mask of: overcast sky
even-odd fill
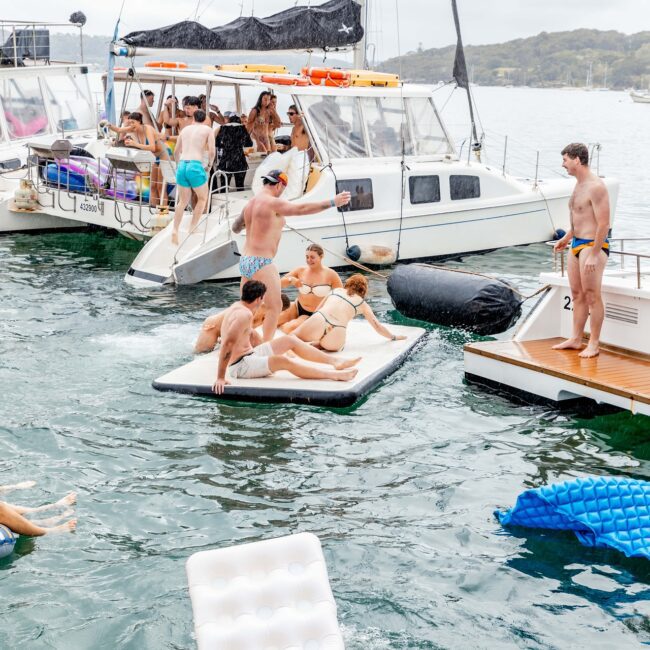
[[[612,29],[629,34],[650,29],[650,0],[457,0],[465,45],[496,43],[537,34],[542,31],[562,31],[580,28]],[[398,54],[398,16],[401,53],[413,50],[421,43],[423,48],[442,47],[456,42],[450,0],[369,0],[369,36],[377,47],[376,60],[382,60]],[[199,21],[209,27],[225,24],[239,16],[242,11],[246,15],[267,16],[297,4],[308,4],[306,0],[202,0],[127,0],[124,5],[120,33],[163,26],[194,17],[198,10]],[[88,19],[85,31],[90,34],[111,34],[123,0],[28,0],[3,12],[9,19],[65,22],[73,11],[82,10]],[[322,4],[322,0],[311,0],[314,5]]]

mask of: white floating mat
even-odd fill
[[[311,533],[301,533],[275,539],[196,553],[189,558],[186,565],[196,636],[199,650],[345,650],[338,624],[336,608],[319,539]]]
[[[220,398],[232,400],[264,402],[289,402],[333,406],[350,406],[373,388],[384,378],[396,370],[402,363],[413,347],[425,334],[424,328],[390,325],[389,330],[398,335],[407,335],[406,340],[390,341],[380,335],[364,320],[354,320],[348,326],[346,346],[336,355],[347,358],[363,357],[356,367],[360,370],[353,381],[314,380],[300,379],[285,371],[280,371],[268,377],[257,379],[231,379],[231,384],[226,386],[224,394]],[[218,360],[218,350],[198,357],[193,361],[154,380],[153,387],[159,390],[195,394],[215,395],[212,390],[216,375]],[[301,359],[295,359],[301,362],[310,363]]]

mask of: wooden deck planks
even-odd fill
[[[562,338],[550,338],[524,342],[504,341],[494,341],[466,344],[465,349],[470,352],[485,356],[508,363],[532,369],[542,373],[573,381],[595,388],[650,404],[650,362],[645,355],[634,356],[633,352],[627,351],[621,352],[601,348],[600,354],[596,357],[588,359],[580,358],[576,350],[553,350],[552,346],[562,341]]]

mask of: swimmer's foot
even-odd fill
[[[336,373],[335,379],[339,381],[349,381],[353,379],[357,375],[359,371],[357,368],[355,368],[348,370],[342,370]]]
[[[9,491],[19,489],[26,489],[34,487],[36,484],[36,482],[32,480],[28,481],[24,481],[16,484],[0,486],[0,492]]]
[[[552,345],[552,349],[560,350],[565,349],[571,349],[580,350],[582,347],[582,340],[571,338],[553,346]]]
[[[341,359],[334,365],[335,369],[340,370],[348,369],[357,364],[361,361],[361,356],[353,359]]]
[[[71,516],[74,514],[74,510],[68,508],[67,510],[59,514],[44,520],[33,521],[34,524],[44,528],[51,527],[57,524],[63,519]]]
[[[58,501],[57,501],[55,505],[63,507],[67,506],[71,506],[75,504],[77,499],[77,492],[71,492],[65,496]]]
[[[77,519],[73,519],[60,525],[49,528],[45,528],[46,534],[54,534],[70,532],[75,532],[77,524]]]
[[[591,358],[595,357],[599,355],[599,344],[593,344],[589,343],[589,345],[582,351],[578,354],[582,358]]]

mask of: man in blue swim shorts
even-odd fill
[[[191,200],[193,191],[197,199],[193,209],[193,215],[187,234],[191,234],[199,222],[207,203],[208,195],[208,175],[204,166],[207,157],[207,169],[211,169],[215,154],[215,140],[212,129],[204,123],[206,118],[205,112],[199,109],[194,112],[194,123],[187,126],[180,132],[175,149],[175,156],[177,164],[176,182],[178,186],[172,234],[172,245],[178,245],[179,241],[178,235],[179,229],[185,210]]]
[[[570,338],[554,346],[553,349],[582,349],[584,330],[588,318],[590,318],[590,333],[588,345],[578,354],[585,359],[599,354],[599,340],[604,317],[604,307],[601,295],[602,278],[609,254],[610,207],[607,188],[601,178],[590,170],[588,163],[588,147],[581,143],[572,143],[562,150],[563,166],[570,175],[575,177],[577,182],[569,203],[571,229],[555,245],[555,251],[562,251],[571,241],[571,252],[568,256],[568,275],[573,303],[573,330]]]
[[[262,190],[247,203],[239,217],[233,223],[232,229],[236,234],[246,228],[246,239],[239,266],[242,277],[241,286],[249,280],[254,279],[264,283],[267,289],[264,302],[268,310],[263,325],[263,338],[265,342],[273,339],[277,326],[278,317],[281,311],[281,289],[279,271],[273,261],[277,252],[286,217],[311,215],[327,209],[338,208],[350,202],[350,192],[343,192],[328,200],[306,203],[295,203],[279,198],[288,182],[287,174],[280,170],[273,170],[262,177],[263,185]]]

